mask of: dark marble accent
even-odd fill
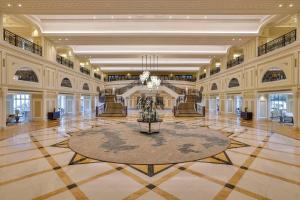
[[[76,187],[78,187],[78,185],[74,183],[72,184],[67,186],[68,189],[70,190]]]
[[[152,184],[148,184],[146,187],[151,190],[155,188],[156,186]]]

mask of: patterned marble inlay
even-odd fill
[[[178,163],[198,160],[204,158],[217,154],[225,150],[229,145],[229,139],[219,131],[211,130],[209,128],[201,127],[197,127],[187,122],[173,123],[162,123],[160,133],[148,135],[140,133],[137,122],[118,123],[112,121],[104,125],[75,133],[71,137],[69,143],[71,149],[79,154],[95,159],[108,162],[128,164],[165,164]]]

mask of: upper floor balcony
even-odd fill
[[[22,37],[11,32],[6,29],[3,29],[3,37],[4,41],[7,41],[8,43],[20,48],[21,48],[27,51],[31,52],[40,56],[42,56],[42,47]]]
[[[199,75],[199,80],[206,78],[206,73],[204,73],[202,74]]]
[[[86,75],[90,75],[90,70],[86,68],[81,66],[80,68],[80,72],[86,74]]]
[[[233,59],[228,61],[227,64],[227,69],[228,69],[235,66],[240,64],[244,62],[244,55],[241,55]]]
[[[216,68],[210,70],[210,74],[211,76],[220,72],[220,67]]]
[[[262,45],[258,47],[258,56],[260,56],[268,53],[274,50],[288,45],[296,41],[296,29],[295,29],[273,40]]]
[[[56,55],[56,59],[57,63],[61,64],[65,66],[73,69],[74,67],[74,63],[71,61],[59,55]]]
[[[101,75],[97,73],[94,73],[94,77],[97,79],[101,80]]]
[[[194,82],[197,80],[191,75],[177,75],[173,76],[165,75],[157,75],[160,80],[167,80],[184,81]],[[139,80],[139,75],[129,75],[131,76],[125,75],[107,75],[109,76],[104,79],[107,82],[116,81],[133,80]]]

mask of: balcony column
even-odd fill
[[[6,126],[7,108],[6,110],[7,104],[6,106],[6,101],[8,90],[8,88],[6,87],[2,87],[0,91],[0,114],[1,112],[0,119],[0,128],[5,128]]]
[[[91,113],[94,113],[96,110],[96,105],[95,96],[93,95],[91,95]]]
[[[42,94],[42,119],[45,120],[47,119],[47,115],[48,111],[47,108],[48,94],[46,90],[44,90]]]
[[[300,41],[300,11],[297,15],[296,13],[296,24],[297,22],[296,27],[297,31],[296,32],[297,36],[296,34],[296,40],[299,41]]]
[[[74,111],[75,115],[80,115],[81,113],[81,94],[74,94],[73,98],[74,100]]]
[[[258,53],[259,41],[259,37],[258,35],[255,39],[255,57],[258,57]]]
[[[293,105],[292,109],[293,113],[294,127],[298,129],[300,128],[300,105],[299,107],[300,99],[300,89],[296,88],[298,87],[293,87],[295,88],[292,88],[293,98],[293,102],[292,107]]]
[[[219,112],[220,114],[224,114],[225,112],[225,106],[227,99],[227,98],[226,94],[222,93],[220,93],[219,96],[220,100],[219,98]]]
[[[4,29],[3,24],[3,15],[0,11],[0,41],[4,40],[3,35],[3,27]]]

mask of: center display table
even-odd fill
[[[153,120],[151,121],[152,120],[137,119],[137,122],[139,122],[140,128],[140,133],[148,134],[159,133],[160,129],[160,123],[164,120],[160,119]],[[147,125],[148,125],[148,126],[147,130],[142,130],[141,123],[143,123]],[[154,130],[152,130],[152,124],[156,124],[154,123],[158,123],[158,129]]]

